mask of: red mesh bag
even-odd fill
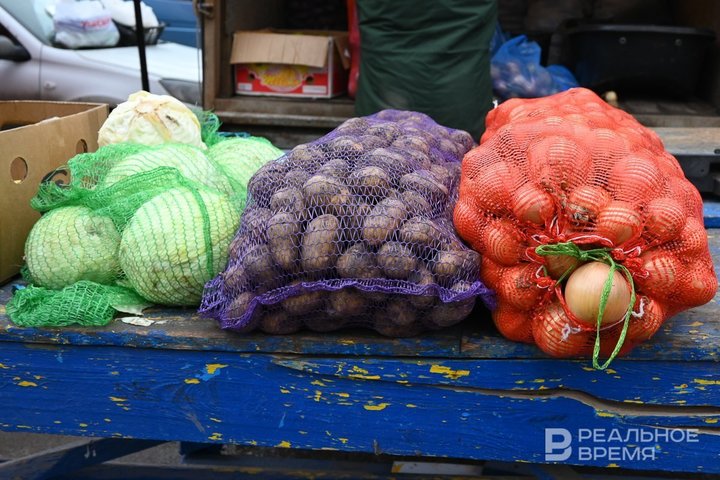
[[[461,237],[482,255],[481,279],[498,294],[498,306],[492,317],[499,331],[510,340],[535,344],[547,354],[558,357],[592,356],[595,368],[605,368],[615,356],[650,338],[667,318],[683,310],[706,303],[716,294],[717,282],[703,224],[701,197],[655,133],[639,124],[631,115],[610,106],[588,89],[576,88],[545,98],[508,100],[487,115],[487,127],[479,146],[467,153],[463,160],[458,202],[454,211],[454,224]],[[610,357],[602,366],[597,359],[602,356]]]

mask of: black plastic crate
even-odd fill
[[[581,85],[600,92],[609,90],[656,93],[678,97],[687,97],[694,94],[701,74],[706,51],[715,38],[714,31],[703,29],[649,25],[578,24],[565,27],[563,47],[563,63],[572,70]]]

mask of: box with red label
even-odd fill
[[[347,92],[347,86],[349,62],[346,32],[309,31],[295,32],[265,31],[247,31],[234,33],[230,63],[234,66],[235,93],[246,95],[263,95],[295,97],[330,98]]]

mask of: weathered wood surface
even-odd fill
[[[658,450],[652,462],[635,458],[621,460],[568,458],[567,463],[648,469],[720,472],[720,380],[713,376],[712,362],[657,362],[651,363],[617,362],[616,373],[586,372],[579,363],[559,361],[540,361],[380,360],[364,357],[311,358],[299,356],[88,346],[33,345],[7,341],[0,350],[1,430],[124,438],[141,438],[359,452],[510,461],[543,462],[545,458],[545,428],[618,430],[622,435],[637,429],[694,428],[697,443],[655,442],[641,446]],[[706,388],[705,407],[682,407],[696,394],[699,386]],[[574,393],[571,388],[591,389],[593,376],[606,383],[591,395]],[[533,385],[539,374],[545,379],[533,392],[512,389]],[[601,397],[632,400],[629,404],[608,401]],[[646,399],[667,405],[643,405]],[[688,390],[687,394],[674,394],[673,390]],[[661,381],[651,378],[659,370]]]

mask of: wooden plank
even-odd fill
[[[453,363],[438,363],[434,374],[429,364],[408,362],[402,365],[408,378],[419,379],[422,371],[434,380],[408,384],[373,379],[377,365],[367,358],[338,358],[331,361],[345,362],[356,376],[313,373],[282,363],[299,358],[257,354],[83,346],[27,346],[9,341],[0,350],[0,383],[3,430],[108,437],[125,437],[307,449],[482,460],[545,462],[545,428],[565,428],[579,441],[581,429],[615,430],[627,438],[631,432],[647,428],[656,439],[659,432],[692,428],[693,444],[661,440],[639,443],[655,452],[652,459],[631,456],[618,459],[569,457],[566,463],[651,470],[720,472],[720,415],[714,414],[720,406],[720,386],[707,370],[708,364],[684,361],[681,376],[673,379],[664,374],[655,386],[652,377],[656,371],[669,372],[673,369],[661,361],[632,366],[638,370],[618,380],[617,387],[652,397],[651,388],[638,389],[638,383],[652,383],[656,389],[667,392],[696,378],[706,381],[708,407],[656,406],[633,405],[611,411],[565,392],[542,393],[501,390],[491,392],[446,381],[465,378]],[[493,360],[484,363],[488,378],[512,377],[514,360]],[[554,366],[563,371],[563,360],[544,365],[546,375]],[[596,372],[586,372],[589,386]],[[583,369],[567,366],[581,376]],[[628,441],[611,446],[638,445]]]
[[[0,478],[32,480],[40,480],[67,474],[79,469],[92,466],[110,460],[153,447],[163,442],[148,440],[116,439],[89,439],[76,441],[65,445],[9,461],[0,464]]]

